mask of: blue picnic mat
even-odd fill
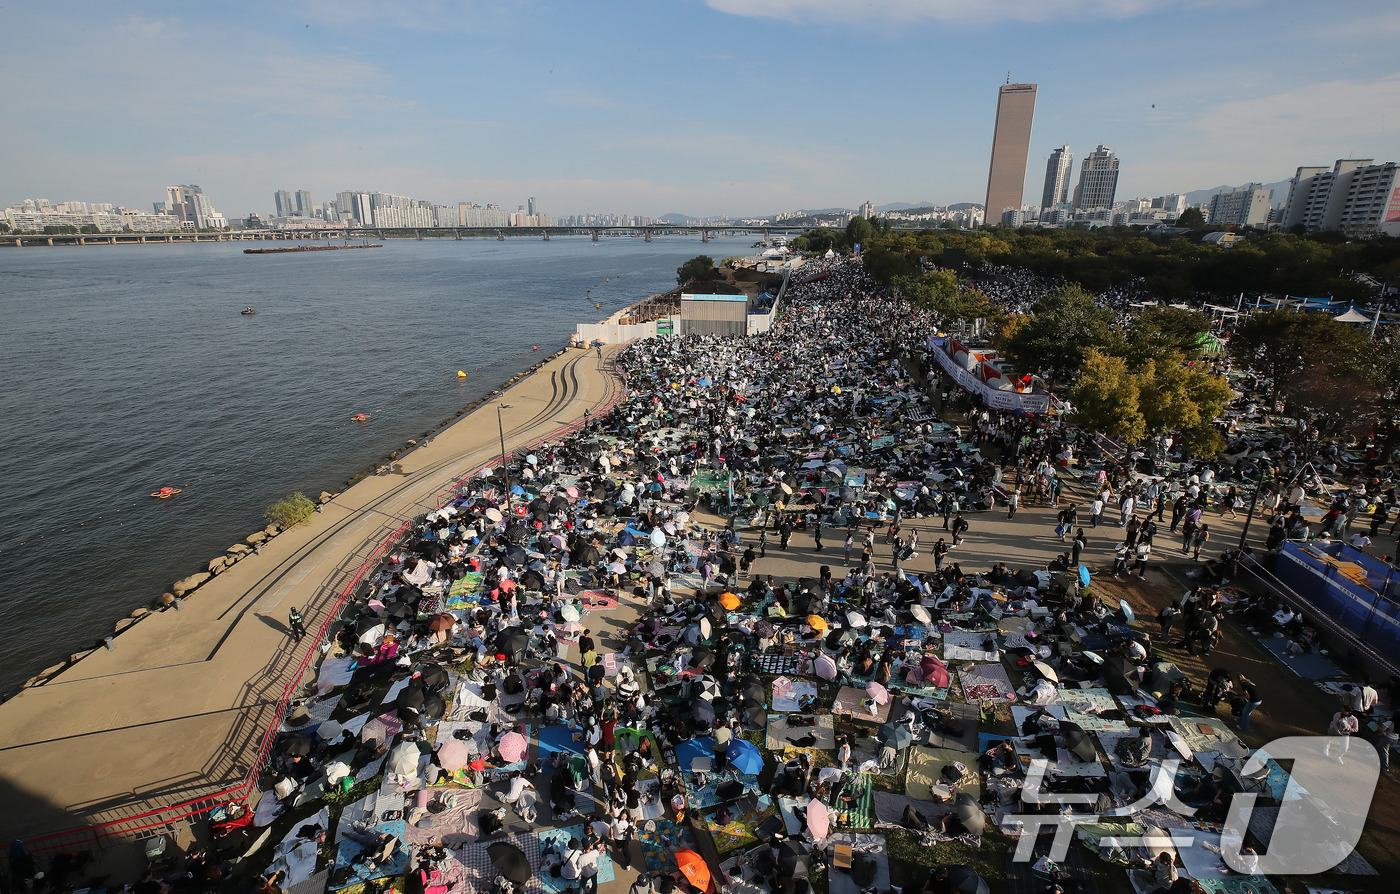
[[[536,832],[535,836],[539,843],[542,865],[546,848],[552,844],[555,851],[561,853],[566,849],[570,840],[575,838],[582,841],[584,834],[584,824],[577,825],[551,830]],[[578,880],[570,880],[555,876],[549,871],[539,871],[538,880],[545,891],[551,894],[565,894],[572,889],[577,890]],[[599,856],[597,880],[599,884],[616,881],[616,872],[612,859],[606,852]]]

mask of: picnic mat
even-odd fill
[[[999,653],[995,650],[984,649],[984,642],[989,639],[995,644],[995,632],[954,629],[943,634],[943,656],[945,661],[969,661],[992,662],[999,661]]]
[[[581,841],[584,837],[584,825],[580,823],[566,827],[536,832],[534,836],[537,840],[542,864],[544,853],[552,843],[555,852],[561,853],[566,850],[570,839],[577,839]],[[537,874],[543,890],[549,894],[562,894],[578,888],[578,880],[570,880],[554,876],[552,872],[544,871]],[[597,883],[602,884],[614,881],[616,877],[615,867],[609,854],[605,851],[600,856],[597,863]]]
[[[1008,849],[1005,879],[1009,894],[1042,894],[1052,881],[1061,884],[1065,890],[1085,894],[1096,894],[1097,886],[1094,874],[1084,860],[1083,854],[1079,848],[1070,848],[1066,853],[1065,859],[1055,864],[1052,875],[1038,872],[1033,868],[1036,861],[1018,862],[1014,860],[1015,848]],[[1048,852],[1050,840],[1047,836],[1038,841],[1033,853],[1038,857]]]
[[[701,810],[720,805],[724,801],[717,793],[718,786],[726,782],[737,781],[744,785],[747,794],[759,794],[758,777],[737,773],[732,766],[726,766],[725,769],[706,774],[706,785],[697,787],[690,784],[690,776],[687,774],[686,800],[689,807],[694,810]]]
[[[936,817],[952,811],[953,806],[952,801],[945,803],[915,798],[909,795],[875,790],[873,794],[873,807],[878,824],[902,825],[901,821],[906,807],[910,807],[926,818]]]
[[[1082,713],[1072,710],[1067,710],[1065,719],[1082,727],[1085,731],[1093,733],[1125,733],[1129,731],[1129,724],[1124,720],[1110,719],[1095,713]]]
[[[474,840],[481,834],[476,815],[482,802],[482,791],[478,789],[451,789],[435,793],[434,800],[447,805],[446,809],[438,813],[431,813],[417,825],[406,825],[404,843],[409,846],[416,847],[439,843],[448,848],[455,848]]]
[[[766,654],[756,654],[750,656],[750,663],[754,670],[764,674],[799,675],[806,675],[803,670],[809,663],[797,656]]]
[[[885,722],[888,718],[891,705],[872,704],[867,706],[862,703],[870,699],[864,689],[858,689],[848,686],[842,686],[837,695],[836,701],[840,706],[839,710],[833,703],[832,713],[849,715],[851,719],[877,724]]]
[[[719,810],[709,811],[703,816],[716,847],[721,855],[737,848],[749,846],[758,841],[756,830],[764,821],[778,813],[778,808],[769,797],[759,798],[759,805],[753,808],[747,800],[725,807],[730,813],[730,821],[722,825],[715,820]]]
[[[1068,711],[1084,714],[1097,714],[1121,710],[1120,706],[1114,699],[1107,689],[1099,688],[1066,688],[1061,691],[1061,702]]]
[[[449,589],[442,607],[447,611],[472,609],[478,606],[481,600],[483,582],[485,575],[481,572],[466,572],[463,577],[453,582]]]
[[[875,824],[873,801],[873,779],[869,774],[857,773],[847,773],[839,804],[828,805],[837,815],[837,822],[832,825],[850,829],[864,829],[873,828]]]
[[[957,760],[967,766],[968,772],[958,786],[958,790],[973,793],[980,801],[982,793],[982,779],[976,761],[977,755],[949,749],[915,746],[909,750],[909,768],[906,778],[905,795],[921,800],[937,800],[932,790],[935,786],[946,791],[947,786],[939,780],[944,767]]]
[[[769,714],[766,735],[766,747],[771,751],[780,751],[786,748],[797,748],[830,751],[835,749],[834,722],[830,714],[816,715],[814,726],[793,727],[788,726],[788,715],[778,714]],[[815,741],[808,745],[798,745],[794,741],[810,735]]]
[[[576,738],[575,732],[570,726],[557,724],[541,728],[538,736],[538,759],[542,765],[549,762],[556,753],[573,754],[582,754],[584,749],[584,743]]]
[[[772,711],[780,713],[796,712],[802,710],[801,706],[804,700],[817,698],[817,688],[815,684],[806,681],[780,680],[774,681],[772,689]]]
[[[1344,673],[1323,656],[1316,653],[1305,653],[1295,656],[1287,655],[1285,650],[1289,642],[1288,637],[1269,637],[1260,639],[1260,644],[1270,652],[1293,673],[1307,680],[1321,680],[1345,677]]]
[[[1238,741],[1237,737],[1218,718],[1196,717],[1189,718],[1173,716],[1168,721],[1171,728],[1181,736],[1193,752],[1214,752],[1227,751],[1234,747],[1230,744]]]
[[[485,713],[485,720],[476,722],[499,724],[503,727],[515,725],[520,717],[505,711],[505,705],[523,705],[526,700],[526,693],[523,687],[521,692],[512,695],[505,692],[504,687],[498,686],[497,698],[489,702],[483,699],[481,685],[467,678],[463,678],[458,682],[454,692],[451,710],[446,719],[457,721],[466,721],[472,719],[470,715],[477,712]]]
[[[515,845],[523,851],[532,870],[532,877],[524,887],[525,894],[542,894],[547,890],[541,882],[539,843],[534,835],[526,833],[516,833],[505,836],[497,836],[485,842],[472,842],[464,844],[455,851],[457,858],[464,868],[467,889],[483,894],[489,890],[498,873],[491,861],[487,849],[490,844],[504,841]]]
[[[677,851],[684,849],[695,849],[696,843],[689,829],[669,820],[659,818],[645,821],[638,826],[638,833],[646,866],[650,872],[659,874],[675,872],[679,869],[673,854]]]
[[[332,891],[381,878],[402,876],[408,866],[408,852],[401,844],[396,849],[392,858],[383,864],[377,865],[367,860],[355,862],[355,858],[363,852],[363,846],[343,835],[353,822],[362,821],[373,825],[378,832],[391,834],[403,841],[406,833],[401,813],[404,805],[403,794],[394,795],[378,790],[344,809],[337,827],[335,865],[336,870],[344,868],[350,869],[343,883],[330,885]],[[383,820],[385,813],[392,810],[401,812],[397,820]],[[335,879],[339,874],[333,870],[331,876]]]
[[[962,687],[965,700],[969,702],[987,700],[1015,700],[1014,688],[1005,669],[1000,663],[974,665],[971,670],[962,669],[958,670],[958,680]]]
[[[947,710],[959,723],[965,731],[957,737],[945,731],[929,731],[926,744],[938,748],[945,748],[970,752],[978,752],[978,727],[980,711],[976,705],[959,702],[947,702],[940,706]]]
[[[876,875],[868,887],[878,891],[887,890],[890,886],[890,871],[884,836],[880,834],[840,832],[830,835],[824,844],[829,857],[833,853],[836,845],[849,845],[852,850],[873,859],[877,867]],[[861,886],[856,883],[849,872],[837,869],[832,865],[828,873],[829,894],[860,894]]]

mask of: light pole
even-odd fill
[[[505,497],[507,506],[507,514],[512,516],[513,512],[511,504],[511,488],[508,459],[505,447],[501,412],[505,409],[510,409],[513,405],[505,404],[498,404],[497,408],[498,424],[498,432],[500,437],[501,455],[501,466],[504,476]]]

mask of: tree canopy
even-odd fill
[[[712,258],[706,255],[699,255],[687,261],[677,269],[677,278],[678,284],[683,285],[697,280],[706,281],[716,278],[718,273]]]
[[[1098,306],[1093,297],[1078,286],[1071,285],[1060,288],[1038,300],[1032,309],[1031,324],[1019,326],[1004,342],[1004,351],[1019,370],[1042,373],[1052,382],[1069,380],[1080,367],[1089,351],[1119,343],[1122,339],[1109,327],[1113,317],[1108,311]]]

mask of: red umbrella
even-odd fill
[[[936,657],[927,653],[920,661],[920,670],[925,682],[929,682],[938,687],[946,687],[950,685],[951,675],[945,664]]]

